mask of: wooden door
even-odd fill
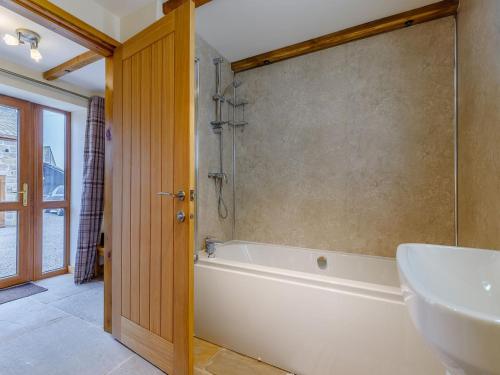
[[[112,302],[112,333],[121,342],[169,374],[182,375],[192,373],[193,305],[193,266],[194,228],[193,224],[194,170],[194,36],[193,22],[194,8],[192,1],[185,1],[181,6],[119,47],[114,56],[113,167],[112,281],[113,285]],[[185,199],[166,194],[180,192],[185,192]],[[185,214],[185,220],[177,219],[181,214]]]
[[[0,289],[31,280],[33,275],[32,207],[33,198],[32,189],[32,166],[33,160],[32,129],[32,107],[30,103],[10,97],[0,95]]]

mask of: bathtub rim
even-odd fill
[[[306,272],[292,270],[281,268],[219,258],[209,258],[205,251],[200,251],[198,260],[196,267],[212,269],[220,269],[227,272],[250,274],[276,280],[281,281],[318,288],[334,290],[339,292],[366,297],[393,303],[404,304],[402,291],[399,286],[393,286],[337,277],[320,275]],[[229,241],[217,246],[223,246],[233,244],[249,244],[299,249],[305,252],[309,251],[329,253],[334,252],[338,254],[349,256],[352,255],[365,257],[365,255],[353,254],[342,252],[323,250],[310,249],[280,245],[274,245],[270,244],[241,241]],[[366,256],[369,257],[391,261],[391,258],[380,257],[376,256]]]

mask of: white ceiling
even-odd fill
[[[196,9],[196,30],[207,42],[213,46],[226,58],[230,61],[235,61],[320,36],[384,17],[433,3],[439,0],[283,0],[215,0]]]
[[[433,3],[438,0],[255,0],[215,0],[196,9],[196,31],[230,61],[235,61],[357,25],[380,18]],[[44,58],[38,63],[30,59],[28,46],[8,46],[0,40],[0,55],[4,59],[23,66],[37,72],[42,72],[86,51],[83,47],[0,6],[0,38],[5,33],[14,33],[16,28],[22,27],[34,30],[43,37],[39,48]],[[73,84],[91,92],[104,92],[104,60],[98,62],[65,76],[62,81]],[[156,0],[93,0],[117,16],[124,16]]]
[[[130,14],[142,7],[143,7],[155,1],[156,0],[94,0],[95,3],[97,3],[106,9],[118,16],[122,17]]]
[[[66,75],[58,80],[69,83],[85,89],[88,91],[95,93],[103,93],[105,88],[105,61],[106,60],[102,59],[98,61],[85,67]]]
[[[85,48],[43,27],[4,8],[0,7],[0,37],[2,38],[7,33],[15,36],[15,30],[18,28],[26,28],[34,31],[41,35],[39,50],[44,58],[38,63],[30,58],[29,50],[29,46],[25,45],[13,46],[8,46],[0,38],[0,53],[3,58],[19,64],[36,71],[45,71],[73,57],[86,51]]]
[[[41,26],[0,6],[0,55],[3,59],[28,69],[34,72],[41,73],[58,65],[80,54],[84,53],[87,49],[72,41],[55,33],[48,29]],[[104,91],[104,64],[102,60],[85,68],[67,75],[64,77],[64,81],[75,85],[87,91],[99,93]],[[14,35],[17,28],[25,28],[30,29],[40,34],[41,38],[39,49],[43,57],[38,63],[30,58],[29,47],[25,45],[13,46],[6,45],[1,38],[7,33]]]

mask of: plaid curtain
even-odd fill
[[[89,99],[87,124],[85,138],[83,185],[79,228],[74,280],[76,284],[81,284],[91,280],[94,273],[94,267],[97,255],[97,246],[99,242],[103,212],[104,182],[105,144],[105,132],[104,99],[96,96]]]

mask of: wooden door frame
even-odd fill
[[[25,213],[22,217],[20,222],[18,215],[18,225],[26,229],[27,237],[18,234],[18,256],[20,261],[18,261],[18,276],[0,280],[0,289],[28,281],[33,279],[33,267],[34,247],[32,231],[33,231],[33,225],[32,221],[34,192],[33,191],[33,172],[32,167],[34,158],[33,147],[33,132],[29,130],[33,127],[33,107],[32,103],[16,98],[4,95],[0,95],[1,103],[3,105],[21,109],[20,120],[21,125],[18,137],[18,161],[19,169],[23,175],[18,175],[18,191],[24,182],[28,184],[28,207],[24,208]],[[20,202],[7,202],[1,204],[3,211],[15,211],[19,210]],[[20,158],[21,153],[26,157]]]
[[[112,325],[112,228],[113,201],[112,197],[113,151],[113,99],[114,85],[113,78],[114,50],[122,44],[47,0],[0,0],[0,5],[43,26],[48,28],[57,33],[68,38],[106,58],[105,63],[106,68],[105,83],[105,149],[105,182],[103,228],[105,235],[104,280],[104,330],[111,333]],[[195,5],[201,5],[209,1],[195,0]]]
[[[33,280],[39,280],[56,276],[68,273],[68,268],[70,256],[70,227],[71,223],[70,219],[71,209],[71,113],[55,108],[37,104],[33,104],[33,108],[34,130],[35,134],[34,141],[34,172],[33,191],[34,195],[33,200],[33,225],[34,255]],[[61,114],[65,116],[65,163],[64,167],[65,179],[65,199],[62,201],[43,201],[43,121],[42,112],[45,110]],[[64,219],[65,224],[64,253],[64,263],[62,268],[52,271],[44,273],[42,269],[43,251],[43,216],[42,211],[50,208],[64,208],[65,212]]]
[[[111,245],[112,197],[111,191],[112,187],[112,143],[113,121],[112,115],[113,99],[113,56],[115,49],[122,44],[112,38],[47,0],[0,0],[0,5],[16,13],[73,41],[106,58],[105,121],[106,125],[105,184],[105,199],[103,223],[105,234],[104,284],[104,329],[111,334],[112,307],[111,268],[111,255],[112,249]],[[33,263],[31,269],[31,277],[33,277]],[[33,198],[33,188],[29,196]]]

